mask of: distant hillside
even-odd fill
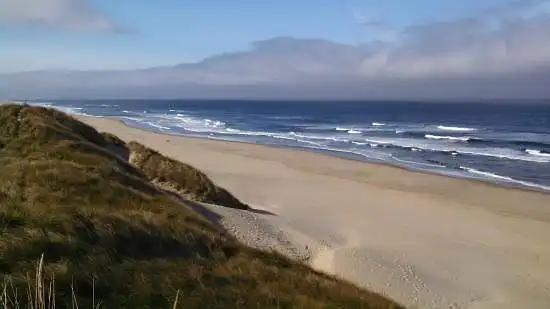
[[[390,300],[315,271],[304,265],[287,259],[278,254],[259,251],[244,246],[218,229],[192,209],[192,203],[205,202],[242,209],[249,208],[225,190],[217,186],[204,174],[190,166],[170,159],[135,142],[128,145],[113,135],[99,133],[93,128],[53,109],[10,104],[0,106],[0,276],[4,285],[0,298],[0,307],[19,308],[100,308],[358,308],[402,308]],[[43,263],[36,265],[43,253]]]

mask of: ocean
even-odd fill
[[[550,191],[550,105],[521,103],[470,103],[369,102],[237,101],[149,100],[104,100],[82,101],[67,101],[39,102],[31,103],[57,108],[70,113],[100,117],[117,117],[130,126],[169,134],[288,147],[321,152],[351,159],[385,163],[416,170],[425,171],[459,177],[479,179],[507,185]]]

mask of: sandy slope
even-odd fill
[[[550,195],[500,187],[479,182],[411,172],[387,166],[362,163],[305,152],[243,144],[167,136],[129,128],[115,120],[99,118],[81,118],[100,130],[113,133],[126,140],[137,140],[167,155],[191,164],[202,170],[241,199],[275,215],[242,211],[213,206],[207,206],[220,216],[219,222],[228,230],[246,243],[263,248],[274,248],[292,257],[306,261],[314,267],[343,277],[363,286],[387,295],[408,306],[422,308],[550,308]]]

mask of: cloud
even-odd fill
[[[519,16],[526,17],[533,16],[542,13],[550,13],[550,1],[546,0],[514,0],[509,2],[504,5],[491,8],[483,12],[482,16],[490,18],[496,18],[501,20],[510,19],[514,19]]]
[[[91,5],[89,0],[0,0],[0,21],[46,25],[70,29],[81,30],[104,31],[118,31],[122,29],[115,21],[96,9]]]
[[[485,74],[505,74],[532,71],[542,67],[550,67],[550,42],[547,37],[550,32],[550,13],[549,1],[517,1],[485,12],[479,16],[448,22],[442,22],[409,27],[400,33],[400,39],[382,50],[365,58],[361,65],[363,75],[370,78],[396,78],[440,76],[463,76]]]
[[[383,21],[379,19],[371,18],[364,15],[358,11],[354,11],[353,16],[355,21],[367,30],[373,34],[379,39],[386,41],[390,41],[395,39],[396,34],[397,30],[390,23]]]
[[[522,74],[550,67],[550,42],[547,38],[550,31],[550,13],[546,9],[550,1],[521,0],[511,2],[467,18],[451,21],[413,25],[399,31],[378,19],[365,17],[355,12],[355,19],[369,29],[380,32],[392,31],[393,40],[376,40],[357,46],[336,43],[325,40],[282,37],[256,42],[252,46],[252,50],[221,55],[210,58],[194,66],[187,66],[177,73],[181,80],[198,80],[206,84],[298,83],[344,80],[371,83],[375,81],[396,81],[423,78],[465,78],[483,75],[500,76],[511,74]]]
[[[464,78],[485,75],[498,76],[527,73],[550,67],[550,11],[545,11],[550,1],[521,0],[508,3],[473,16],[452,21],[413,25],[396,32],[392,40],[377,40],[357,46],[336,43],[324,40],[281,38],[276,38],[255,43],[250,51],[224,55],[205,60],[209,65],[201,68],[199,81],[234,84],[260,82],[287,82],[353,80],[366,82],[426,78]],[[376,19],[363,17],[356,13],[354,18],[367,27],[379,31],[392,29],[387,24]]]
[[[306,98],[382,98],[386,99],[449,98],[550,98],[550,39],[550,5],[549,1],[519,0],[461,20],[414,25],[398,31],[395,39],[388,41],[378,40],[358,45],[341,44],[321,39],[300,39],[289,37],[281,37],[255,42],[249,50],[218,55],[197,62],[142,70],[110,71],[47,71],[0,75],[0,96],[23,97],[137,97],[147,96],[160,97],[189,97],[278,98],[282,96]],[[385,28],[376,19],[362,20],[370,28]]]
[[[357,11],[355,11],[354,14],[354,19],[360,24],[368,28],[376,30],[383,30],[394,29],[391,27],[386,23],[380,20],[369,18]]]

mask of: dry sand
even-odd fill
[[[234,235],[249,245],[278,250],[291,257],[308,262],[315,268],[347,279],[357,284],[386,295],[412,308],[513,308],[550,309],[550,194],[506,188],[481,182],[413,172],[389,166],[352,161],[308,152],[246,144],[169,136],[130,128],[111,118],[80,118],[101,131],[113,133],[125,140],[136,140],[169,156],[190,164],[204,171],[217,183],[227,188],[242,200],[274,215],[209,206],[220,217],[219,222]]]

